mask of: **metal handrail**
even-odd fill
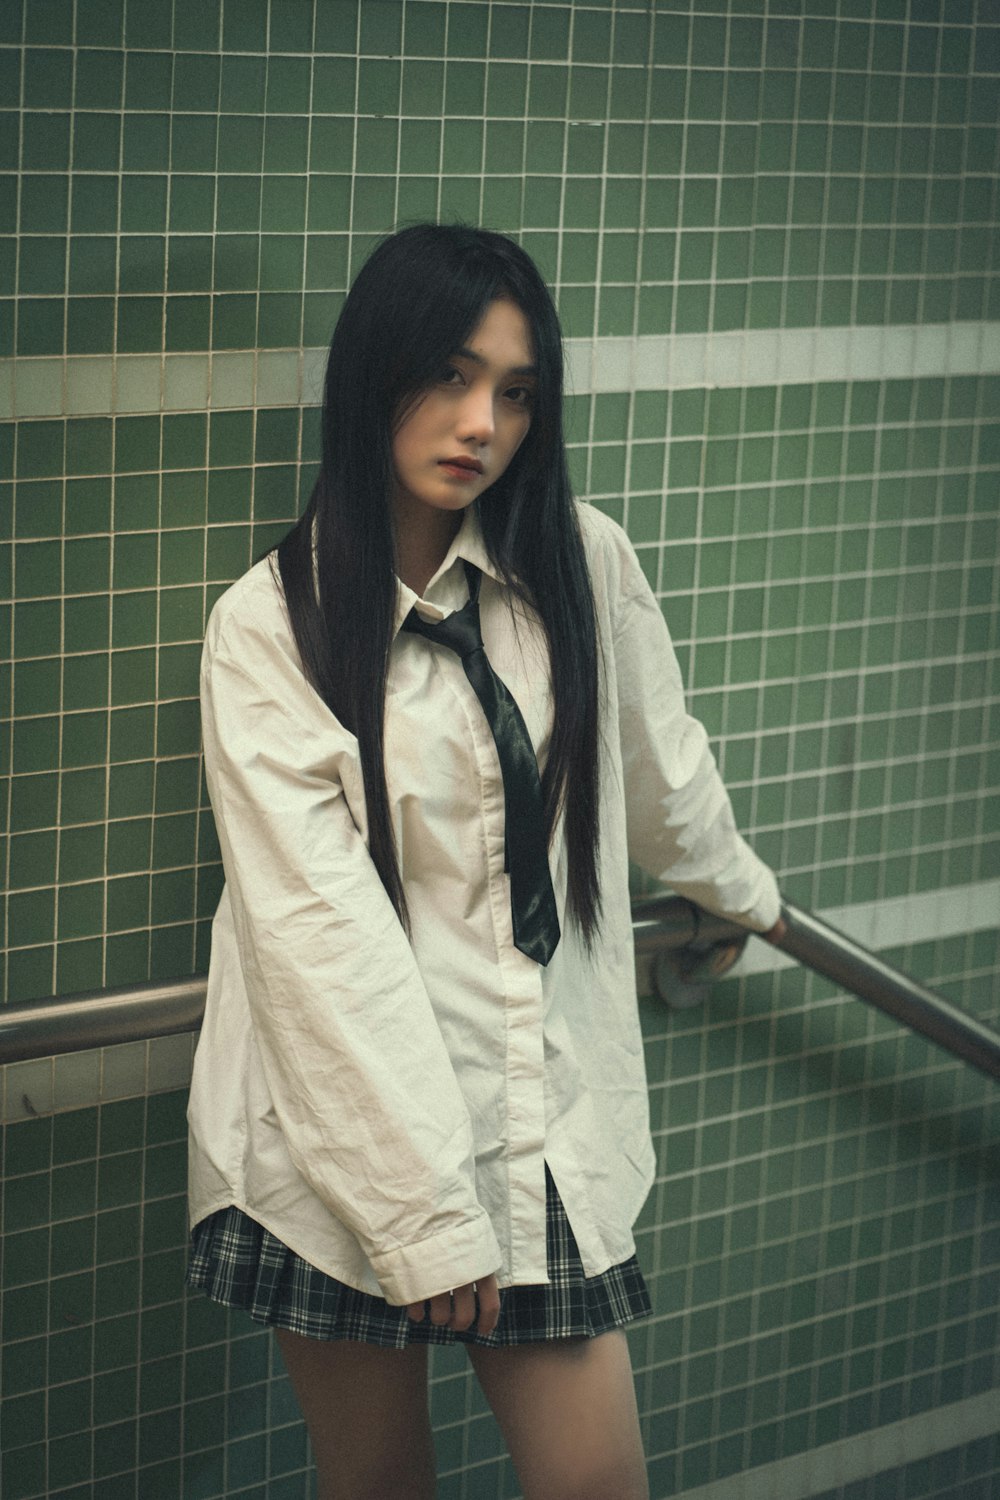
[[[202,1022],[207,981],[197,976],[176,981],[150,983],[0,1007],[0,1064],[195,1031]],[[772,945],[992,1077],[1000,1080],[1000,1033],[801,908],[785,900],[782,910],[786,933]],[[637,954],[695,955],[695,969],[714,978],[730,966],[748,936],[746,928],[712,915],[678,896],[660,896],[633,903],[633,930]],[[723,953],[722,962],[712,962],[712,954]]]
[[[205,976],[195,976],[181,980],[149,983],[75,994],[67,997],[32,1001],[10,1006],[0,1006],[0,1065],[199,1030],[203,1016],[207,984]]]
[[[775,946],[793,958],[993,1078],[1000,1079],[1000,1032],[899,970],[809,912],[785,900],[782,913],[788,930]]]

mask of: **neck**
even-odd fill
[[[429,511],[423,506],[419,517],[408,513],[405,506],[397,506],[395,520],[396,572],[403,583],[420,596],[443,561],[453,540],[461,525],[463,512],[441,511]]]

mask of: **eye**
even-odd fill
[[[506,398],[518,407],[529,408],[533,403],[535,394],[534,387],[522,385],[509,388],[505,393]]]
[[[445,365],[438,378],[439,383],[446,385],[456,385],[461,383],[464,378],[461,371],[456,367],[452,365]]]

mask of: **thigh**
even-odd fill
[[[276,1328],[276,1337],[309,1433],[319,1477],[319,1500],[369,1500],[374,1494],[389,1500],[430,1500],[436,1487],[427,1391],[427,1346],[413,1344],[400,1351],[357,1342],[316,1340]]]
[[[526,1500],[607,1500],[610,1494],[618,1500],[648,1500],[648,1487],[628,1345],[623,1330],[614,1330],[592,1339],[555,1340],[496,1349],[468,1345],[467,1350],[480,1384],[496,1416],[511,1453]]]

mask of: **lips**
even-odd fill
[[[446,469],[470,475],[479,475],[484,472],[482,463],[478,460],[463,455],[453,457],[438,461],[440,466]]]

